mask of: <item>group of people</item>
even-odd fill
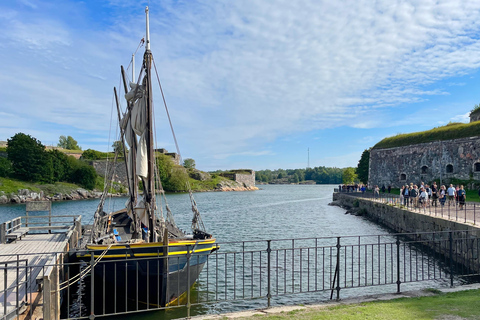
[[[367,189],[365,185],[361,184],[345,184],[343,185],[339,185],[339,192],[360,192],[365,193],[365,192]]]
[[[466,198],[466,192],[463,185],[454,187],[451,183],[448,189],[443,185],[438,187],[435,182],[430,186],[423,183],[418,187],[412,183],[409,185],[402,186],[400,190],[400,201],[405,205],[411,205],[418,207],[437,206],[438,201],[442,207],[447,202],[448,206],[459,205],[460,210],[463,210]]]

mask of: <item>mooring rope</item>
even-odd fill
[[[95,261],[93,265],[90,265],[79,273],[70,279],[59,284],[59,289],[54,291],[54,292],[58,292],[67,288],[73,284],[74,284],[84,278],[85,275],[90,272],[91,268],[96,266],[98,262],[102,259],[111,247],[113,243],[109,245]],[[62,285],[66,285],[63,288]],[[72,282],[73,279],[77,279],[73,281]]]

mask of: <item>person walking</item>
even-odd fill
[[[403,196],[404,200],[404,205],[408,207],[409,199],[409,186],[407,185],[405,185]],[[480,190],[479,193],[480,195]]]
[[[455,187],[454,189],[453,184],[450,184],[449,188],[447,189],[448,199],[448,204],[450,207],[453,202],[454,204],[455,196]]]
[[[437,202],[438,196],[437,194],[438,190],[436,183],[437,182],[433,182],[433,184],[431,188],[432,194],[432,206],[437,206]]]
[[[463,206],[465,205],[466,195],[466,191],[465,193],[464,187],[462,184],[457,192],[458,201],[459,201],[460,210],[463,210]]]
[[[410,189],[410,200],[413,207],[417,207],[418,205],[418,199],[419,193],[416,185],[414,185],[412,189],[411,191]]]
[[[420,206],[424,208],[425,209],[428,202],[428,194],[425,189],[426,188],[422,187],[420,189],[419,202]]]
[[[440,188],[440,189],[438,193],[439,203],[440,201],[441,206],[443,206],[445,205],[446,197],[446,192],[445,187],[443,184]]]
[[[403,193],[404,195],[404,186],[402,185],[400,189],[400,204],[403,204],[404,198]]]

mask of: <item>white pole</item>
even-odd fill
[[[145,10],[146,16],[146,51],[150,51],[150,44],[149,27],[149,12],[148,5]]]

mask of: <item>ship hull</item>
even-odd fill
[[[165,256],[163,243],[148,243],[124,245],[116,244],[110,246],[104,245],[87,245],[87,252],[77,254],[78,259],[92,262],[92,253],[94,261],[101,257],[95,265],[93,272],[95,283],[105,284],[106,289],[122,299],[126,298],[131,301],[136,301],[140,304],[151,307],[162,307],[181,304],[181,297],[186,295],[187,291],[195,284],[207,260],[210,253],[216,250],[215,239],[207,239],[203,240],[175,240],[170,242]]]

